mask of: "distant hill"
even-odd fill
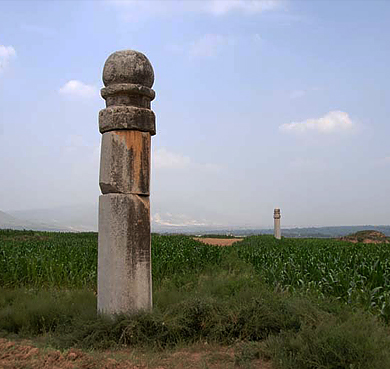
[[[18,228],[23,226],[23,222],[22,222],[19,220],[4,212],[0,211],[0,227],[3,228],[22,229],[24,228]]]
[[[339,238],[342,240],[354,243],[360,242],[365,243],[372,243],[376,244],[381,243],[390,243],[390,239],[383,233],[375,230],[366,230],[362,231],[358,231],[358,232]]]
[[[365,226],[345,226],[323,227],[293,228],[286,228],[282,229],[282,236],[294,238],[339,238],[359,231],[372,230],[384,233],[388,237],[390,237],[390,226],[378,226],[369,225]],[[159,229],[158,232],[165,233],[174,233],[197,234],[201,235],[214,234],[222,234],[226,235],[229,234],[237,236],[246,236],[262,234],[273,234],[273,229],[247,229],[231,227],[232,228],[208,229],[203,228],[191,229]]]
[[[361,231],[372,230],[380,232],[390,237],[390,226],[384,225],[377,226],[371,225],[366,225],[362,226],[344,226],[324,227],[302,228],[282,229],[282,234],[288,237],[308,237],[327,238],[331,238],[342,237],[354,233]]]
[[[48,231],[70,232],[72,230],[66,227],[47,224],[39,222],[35,222],[23,219],[20,219],[4,212],[0,210],[0,229],[6,229],[25,230]]]
[[[98,209],[97,204],[82,204],[76,205],[50,208],[26,210],[22,211],[13,211],[7,212],[12,216],[25,221],[48,225],[53,228],[65,229],[68,231],[78,232],[87,231],[97,231],[97,227]]]
[[[0,228],[41,230],[46,231],[61,231],[70,232],[97,231],[98,209],[97,204],[82,204],[70,206],[42,209],[37,209],[21,211],[0,211]],[[230,226],[222,227],[218,227],[205,223],[195,222],[188,219],[171,214],[171,218],[163,222],[155,216],[152,222],[152,232],[161,233],[177,233],[197,235],[217,234],[224,235],[231,234],[237,236],[244,236],[260,234],[273,234],[273,229],[268,228],[250,228]],[[324,227],[288,228],[282,228],[282,236],[297,238],[339,238],[359,231],[370,230],[381,232],[390,238],[390,226],[379,226],[367,225],[365,226],[346,226]]]

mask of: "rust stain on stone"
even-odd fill
[[[129,162],[130,168],[127,169],[131,176],[130,180],[134,187],[135,192],[148,193],[149,191],[149,184],[150,178],[149,174],[150,170],[150,150],[151,138],[150,133],[131,130],[125,130],[121,131],[116,131],[115,133],[121,143],[122,142],[126,147],[128,152],[131,156]]]

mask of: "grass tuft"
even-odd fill
[[[287,331],[277,336],[271,336],[265,341],[259,351],[262,355],[273,359],[276,368],[285,369],[310,369],[314,368],[329,369],[381,369],[390,367],[390,338],[388,329],[380,325],[376,319],[362,314],[350,314],[344,322],[338,322],[337,317],[331,316],[315,325],[304,324],[298,332]]]

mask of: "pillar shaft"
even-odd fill
[[[155,117],[149,106],[156,93],[151,89],[154,79],[153,69],[147,58],[141,53],[131,50],[115,52],[106,61],[103,72],[104,87],[101,93],[106,102],[106,108],[99,112],[99,129],[102,134],[100,175],[99,183],[102,194],[99,199],[98,275],[98,311],[108,315],[131,313],[152,308],[151,252],[150,211],[149,197],[150,193],[151,135],[155,135]]]
[[[274,209],[274,237],[277,239],[281,239],[281,233],[280,220],[281,216],[280,213],[280,209]]]
[[[102,194],[113,193],[118,193],[137,194],[147,196],[150,194],[150,152],[151,140],[150,133],[130,130],[120,130],[107,132],[102,134],[101,153],[100,176],[99,183]]]
[[[106,194],[99,197],[99,246],[98,263],[99,267],[98,280],[98,305],[99,311],[110,315],[148,309],[152,308],[152,300],[150,234],[150,224],[149,220],[150,214],[149,197],[127,194]]]

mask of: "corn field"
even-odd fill
[[[9,288],[18,287],[45,288],[49,287],[62,288],[80,288],[87,287],[96,290],[97,276],[97,233],[60,233],[4,230],[0,230],[0,286]],[[223,249],[202,244],[189,237],[179,235],[175,236],[152,235],[152,251],[153,279],[157,282],[168,277],[178,277],[190,273],[199,272],[208,264],[220,264]]]
[[[236,247],[240,257],[253,265],[259,277],[274,288],[293,292],[314,294],[323,298],[333,298],[349,304],[357,303],[370,310],[378,311],[383,317],[390,317],[390,244],[366,244],[360,243],[354,244],[347,242],[328,239],[284,239],[277,241],[271,236],[255,237],[247,238]]]
[[[253,278],[260,279],[273,288],[299,294],[308,294],[323,298],[332,298],[348,304],[356,304],[381,315],[388,321],[390,317],[390,246],[385,244],[355,244],[329,239],[283,239],[279,242],[270,236],[255,236],[249,237],[231,247],[208,246],[200,243],[187,236],[152,235],[152,266],[153,280],[155,284],[168,279],[179,280],[189,274],[200,274],[207,268],[218,266],[234,252],[244,262],[248,263],[248,270],[255,270]],[[68,289],[87,288],[96,290],[97,270],[97,233],[60,233],[0,230],[0,287],[9,288],[21,287],[34,288],[64,288]]]

